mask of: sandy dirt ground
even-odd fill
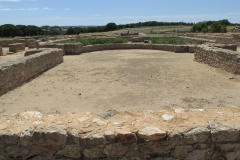
[[[5,56],[1,56],[0,59],[0,64],[1,64],[5,63],[9,61],[13,61],[19,58],[25,57],[24,56],[25,51],[20,52],[12,54],[6,54],[9,52],[9,48],[7,47],[3,47],[2,49],[3,51],[3,55]],[[28,50],[28,47],[25,47],[25,50]]]
[[[147,50],[115,50],[113,51],[102,51],[87,53],[77,56],[65,56],[63,63],[49,70],[38,77],[8,93],[0,97],[0,113],[7,114],[20,113],[26,111],[38,111],[44,114],[57,114],[93,112],[97,113],[106,111],[110,109],[114,109],[119,111],[140,112],[144,110],[167,110],[177,108],[191,109],[225,107],[235,107],[240,105],[240,82],[240,77],[195,61],[193,54],[187,53],[175,53],[163,51]]]

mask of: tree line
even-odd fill
[[[162,22],[152,21],[124,24],[116,25],[115,23],[111,22],[104,26],[100,26],[78,27],[71,27],[64,29],[62,27],[56,26],[51,27],[49,26],[45,26],[39,27],[32,25],[19,25],[5,24],[0,26],[0,37],[11,37],[20,36],[22,37],[27,36],[48,35],[72,35],[82,33],[89,33],[100,32],[113,31],[119,29],[129,28],[133,28],[149,26],[179,26],[177,25],[193,26],[190,32],[195,32],[193,33],[201,32],[205,33],[210,32],[226,32],[226,26],[231,25],[236,25],[238,24],[233,24],[228,21],[227,19],[222,19],[224,20],[216,21],[212,21],[200,22],[196,24],[195,23],[177,22]]]
[[[31,36],[44,35],[44,33],[42,29],[36,26],[32,25],[15,25],[17,26],[10,24],[5,24],[0,26],[0,37],[12,37],[19,36],[23,37],[27,36]]]

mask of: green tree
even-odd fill
[[[113,31],[117,29],[117,25],[115,23],[111,22],[107,24],[105,29],[107,30],[105,31]]]
[[[68,27],[67,34],[70,35],[74,35],[75,33],[74,29],[71,27],[69,29]]]
[[[216,33],[223,33],[227,32],[227,29],[225,25],[223,25],[219,22],[215,22],[211,24],[211,32]]]

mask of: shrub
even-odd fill
[[[79,37],[75,38],[77,39],[72,39],[67,41],[67,43],[76,43],[80,42],[81,43],[85,46],[88,45],[103,44],[107,44],[120,43],[124,43],[128,42],[127,40],[120,38],[103,38],[91,39],[87,39]],[[64,41],[63,43],[65,43]]]
[[[187,41],[183,38],[179,37],[153,37],[148,39],[154,44],[168,44],[181,45],[190,43],[192,43]]]
[[[117,29],[117,25],[115,23],[111,22],[107,24],[105,29],[107,30],[105,31],[113,31]]]

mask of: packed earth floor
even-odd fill
[[[19,113],[27,111],[38,111],[44,114],[65,114],[63,113],[103,112],[112,109],[120,111],[127,111],[136,112],[146,110],[167,110],[173,108],[196,109],[202,109],[218,107],[230,107],[239,106],[240,102],[240,77],[216,68],[194,61],[194,55],[189,53],[176,53],[163,51],[149,50],[112,50],[108,51],[100,51],[88,53],[76,56],[64,56],[64,62],[56,67],[49,70],[28,82],[0,97],[0,114],[7,114]]]

